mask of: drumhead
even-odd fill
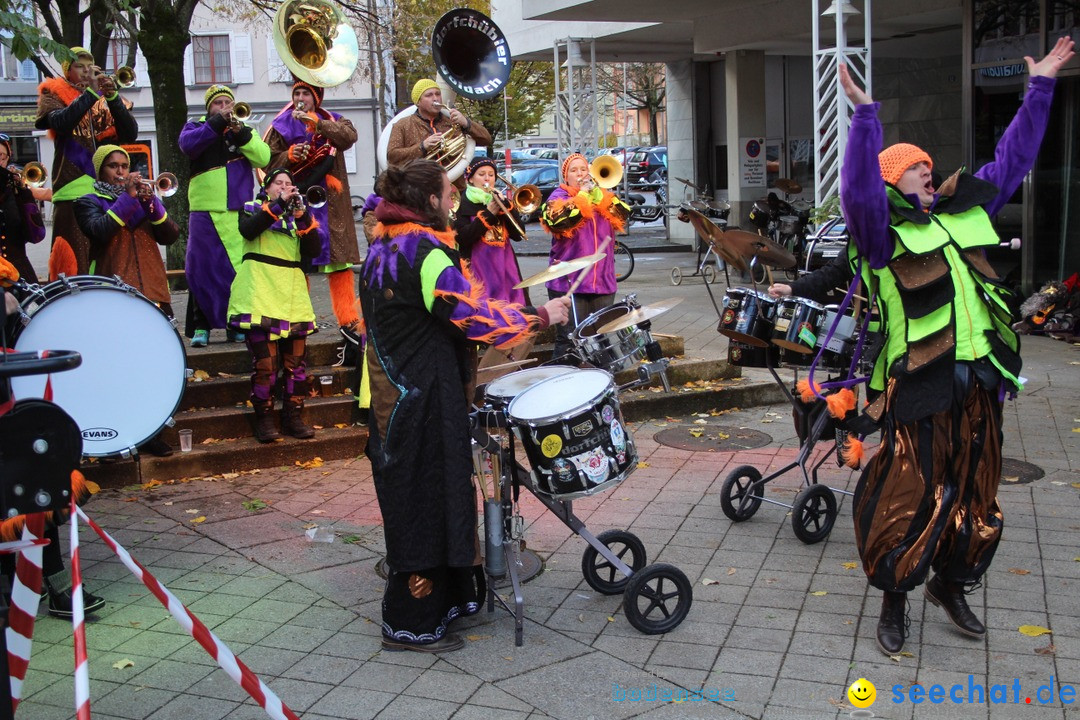
[[[573,371],[573,367],[562,365],[553,365],[525,369],[509,373],[497,379],[488,385],[485,391],[486,397],[503,401],[505,403],[509,402],[518,395],[530,387],[544,380]]]
[[[542,381],[519,394],[509,405],[507,413],[511,419],[525,423],[539,423],[563,416],[576,414],[583,408],[592,406],[597,399],[614,386],[612,374],[599,369],[579,369],[569,368],[570,372]]]
[[[51,377],[53,400],[77,422],[83,438],[83,455],[104,456],[119,453],[153,438],[178,408],[185,386],[186,355],[181,339],[169,319],[150,301],[131,289],[105,278],[98,278],[96,283],[80,282],[76,294],[56,282],[42,288],[45,301],[35,308],[41,296],[27,301],[32,318],[16,337],[16,351],[71,350],[80,352],[83,361],[77,369],[48,376],[42,375],[11,378],[15,398],[44,397],[46,380]]]

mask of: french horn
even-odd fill
[[[472,9],[460,8],[444,14],[436,24],[432,34],[432,55],[439,75],[451,91],[473,99],[486,99],[502,92],[510,75],[511,61],[509,47],[504,34],[492,20],[482,13]],[[462,176],[475,152],[475,140],[458,129],[457,133],[451,131],[445,134],[443,143],[427,155],[444,167],[452,182]],[[395,124],[416,112],[416,105],[410,105],[389,121],[380,134],[377,150],[377,159],[381,169],[388,167],[387,153],[391,131]],[[448,116],[449,108],[444,107],[439,110]]]

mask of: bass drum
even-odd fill
[[[414,114],[417,109],[416,105],[411,105],[398,113],[389,121],[380,134],[377,147],[377,158],[380,171],[389,168],[389,163],[387,158],[388,146],[392,129],[396,123]],[[463,175],[466,168],[474,155],[476,144],[474,139],[470,135],[465,135],[466,147],[461,159],[453,166],[447,169],[447,174],[450,180],[454,181]]]
[[[156,436],[178,409],[185,387],[186,356],[182,340],[172,323],[158,307],[133,288],[116,279],[94,276],[77,276],[41,286],[25,299],[21,307],[31,320],[16,334],[15,349],[20,352],[56,349],[79,351],[83,359],[79,368],[54,375],[32,375],[10,379],[15,398],[45,398],[47,382],[51,384],[53,402],[74,418],[83,439],[83,455],[99,457],[125,453]]]

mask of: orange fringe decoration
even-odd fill
[[[815,389],[819,393],[821,392],[821,388],[819,384],[815,382],[814,386],[814,390],[811,390],[808,378],[804,378],[799,380],[796,386],[802,402],[808,404],[813,402],[816,400],[817,396],[814,391]]]
[[[0,524],[0,540],[7,542],[12,542],[21,538],[26,516],[20,515],[5,519]],[[82,505],[91,493],[89,486],[84,476],[78,469],[71,471],[71,488],[77,504]],[[57,524],[56,511],[46,512],[46,524]],[[59,511],[60,523],[70,515],[68,510]]]
[[[71,277],[76,276],[78,272],[77,260],[73,250],[67,241],[61,237],[56,237],[53,244],[48,263],[49,281],[56,281],[61,273]]]
[[[351,268],[328,274],[328,282],[333,311],[340,326],[346,326],[356,322],[359,318],[356,295],[354,291],[353,273]]]
[[[501,350],[511,348],[521,344],[535,333],[539,326],[540,318],[520,311],[518,306],[508,302],[487,297],[483,283],[472,274],[470,269],[463,267],[462,273],[471,286],[468,295],[435,289],[434,296],[450,301],[456,300],[475,310],[484,304],[502,321],[501,325],[497,320],[479,315],[451,321],[464,332],[471,325],[478,324],[491,328],[490,332],[480,336],[471,338],[475,342],[492,345]],[[506,333],[514,333],[509,338],[500,343],[495,342],[498,336]],[[515,314],[520,314],[526,321],[523,327]]]
[[[438,231],[430,227],[414,223],[404,223],[387,226],[379,222],[373,230],[373,236],[377,238],[384,237],[392,238],[407,234],[418,233],[431,235],[444,245],[453,249],[457,249],[457,243],[456,236],[453,230]]]
[[[616,212],[614,203],[616,195],[604,190],[602,201],[597,206],[598,212],[611,224],[613,229],[618,233],[622,233],[625,228],[626,222],[624,217],[620,217]]]
[[[317,230],[320,226],[319,222],[312,216],[310,225],[305,229],[301,230],[297,228],[297,235],[305,235],[313,231]]]
[[[334,194],[340,194],[343,190],[343,186],[340,180],[332,175],[328,174],[325,177],[325,182],[328,190]]]
[[[0,257],[0,286],[6,287],[10,287],[19,279],[20,275],[18,271],[6,258]]]
[[[857,437],[849,434],[841,450],[841,457],[847,466],[856,469],[860,468],[865,454],[865,450],[863,442]]]
[[[825,399],[830,415],[837,419],[843,419],[849,411],[854,410],[856,406],[856,402],[854,394],[849,388],[842,388],[834,393],[827,395]]]
[[[47,92],[53,94],[66,106],[70,106],[83,92],[72,85],[63,77],[53,77],[45,80],[37,86],[39,95]],[[50,128],[47,133],[50,138],[55,141],[57,137],[55,130]]]

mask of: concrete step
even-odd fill
[[[161,437],[173,447],[179,447],[178,430],[190,428],[193,432],[193,443],[198,444],[209,438],[219,439],[247,437],[253,433],[254,413],[246,402],[247,396],[245,392],[244,399],[238,404],[226,407],[214,407],[185,410],[175,415],[176,427],[166,429]],[[339,424],[351,424],[359,419],[356,402],[353,394],[340,394],[327,397],[312,397],[305,402],[304,417],[309,424],[324,427],[332,427]],[[280,412],[281,402],[277,401],[276,406]]]

